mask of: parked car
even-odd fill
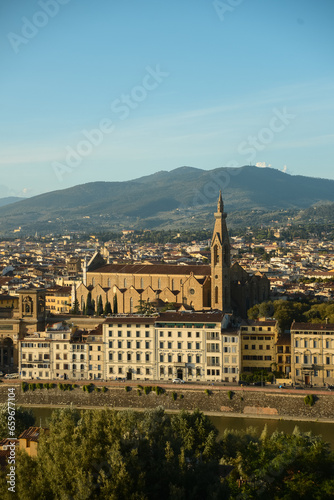
[[[250,383],[240,380],[238,382],[239,385],[244,386],[248,386],[249,384]]]
[[[185,383],[184,380],[183,380],[179,378],[174,378],[172,382],[176,384],[183,384]]]
[[[4,378],[7,379],[12,379],[19,378],[19,373],[12,373],[10,374],[6,374]]]
[[[0,377],[4,377],[4,374],[1,370],[0,373]]]

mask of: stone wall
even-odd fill
[[[124,385],[118,387],[110,386],[104,394],[99,386],[99,393],[93,389],[90,393],[83,391],[82,386],[74,389],[63,391],[56,387],[52,389],[38,389],[23,392],[19,383],[15,387],[16,404],[38,406],[66,406],[72,404],[77,407],[102,407],[143,409],[156,407],[160,405],[166,409],[175,411],[183,409],[190,411],[197,408],[204,412],[213,413],[223,415],[256,416],[293,419],[320,420],[321,419],[334,421],[334,393],[326,393],[314,395],[315,403],[312,407],[307,406],[304,401],[305,393],[299,394],[274,393],[263,391],[239,390],[231,393],[227,390],[221,389],[193,389],[182,387],[166,387],[164,394],[158,395],[153,391],[146,395],[142,389],[138,394],[137,386],[132,385],[127,393]],[[8,385],[0,384],[0,403],[7,402]],[[173,392],[177,394],[175,402],[172,396]]]

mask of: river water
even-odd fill
[[[330,443],[332,449],[334,449],[334,423],[314,422],[257,418],[230,417],[214,416],[209,416],[212,422],[218,430],[221,437],[225,429],[230,429],[241,430],[250,427],[255,428],[260,435],[265,425],[267,425],[268,434],[272,434],[276,430],[288,433],[292,433],[295,427],[298,426],[301,432],[311,432],[315,435],[321,435],[323,440]],[[36,425],[47,427],[51,414],[54,409],[49,407],[28,407],[31,408],[36,419]]]

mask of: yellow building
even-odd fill
[[[246,326],[241,326],[240,330],[241,350],[241,372],[251,372],[259,370],[274,371],[276,366],[275,346],[278,338],[278,326],[276,321],[272,320],[268,320],[264,321],[255,321]]]
[[[276,345],[276,371],[283,373],[286,377],[291,378],[291,334],[281,334],[278,338]]]
[[[46,289],[46,297],[45,295],[46,309],[47,311],[56,314],[66,314],[70,313],[71,305],[71,296],[72,288],[69,286],[57,286],[55,287]]]
[[[294,321],[291,327],[292,365],[292,378],[294,383],[316,386],[333,385],[334,381],[334,324],[296,323]]]
[[[20,298],[13,296],[8,295],[10,294],[0,294],[0,308],[11,309],[13,309],[18,307],[19,299]]]

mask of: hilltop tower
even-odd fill
[[[224,207],[221,192],[220,190],[217,206],[217,211],[214,215],[215,219],[215,223],[211,245],[211,307],[214,309],[218,309],[224,312],[231,312],[231,294],[230,271],[231,266],[230,259],[230,246],[226,222],[226,213],[224,213]]]

